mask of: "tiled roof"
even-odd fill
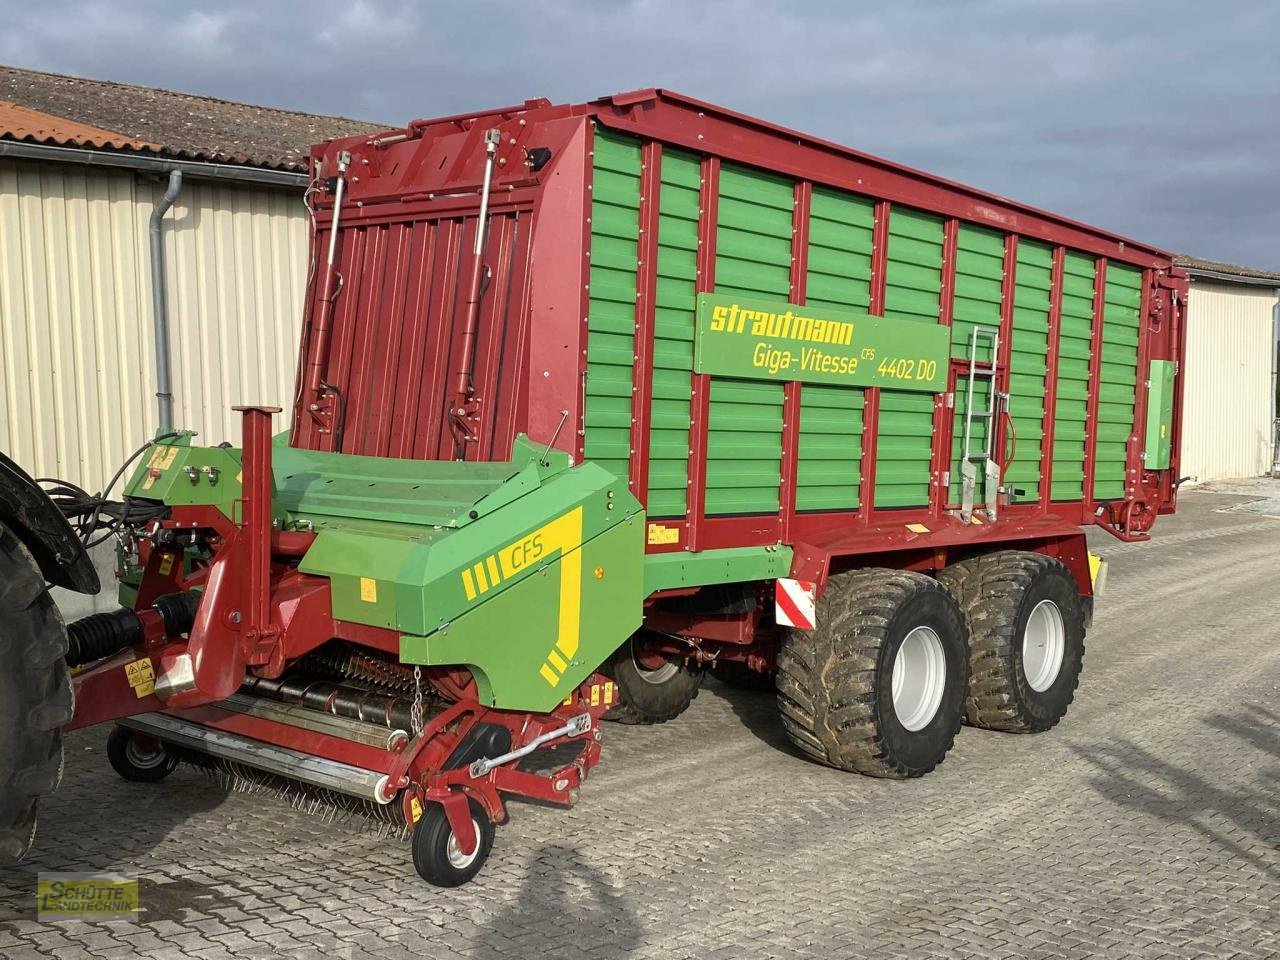
[[[1256,282],[1260,284],[1280,286],[1280,272],[1262,270],[1185,255],[1177,255],[1175,259],[1176,264],[1189,270],[1193,276],[1197,273],[1215,274],[1239,279],[1246,282]]]
[[[152,88],[0,66],[0,125],[0,138],[107,149],[149,152],[176,158],[298,171],[304,170],[309,147],[319,141],[388,129],[391,125],[271,108]]]

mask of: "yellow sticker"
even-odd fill
[[[918,534],[924,534],[930,532],[929,528],[923,524],[919,523],[911,523],[906,525],[906,528],[911,532]]]
[[[158,571],[161,576],[168,576],[172,571],[174,559],[174,555],[170,553],[166,553],[159,564]]]
[[[377,582],[374,578],[360,577],[360,598],[363,602],[370,603],[377,603]]]
[[[982,525],[983,521],[980,517],[975,514],[971,517],[970,522],[973,525]]]
[[[412,823],[417,824],[423,813],[423,806],[421,800],[415,795],[410,798],[410,814]]]
[[[125,664],[126,677],[130,686],[134,691],[137,698],[142,698],[154,692],[155,686],[155,677],[152,662],[148,657]]]
[[[647,542],[651,545],[677,544],[680,539],[680,528],[651,522],[647,527]]]
[[[590,691],[590,700],[591,706],[598,706],[600,703],[600,696],[601,692],[599,684],[592,684]]]
[[[604,684],[604,705],[611,705],[614,701],[614,683],[610,681]]]

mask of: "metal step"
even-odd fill
[[[152,713],[119,720],[121,726],[155,737],[159,740],[310,785],[381,805],[389,804],[394,798],[396,792],[390,788],[388,775],[221,731],[166,714]]]

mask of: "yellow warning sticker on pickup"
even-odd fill
[[[647,544],[652,545],[663,545],[680,543],[680,528],[657,523],[649,523],[647,527]]]
[[[377,603],[377,583],[376,579],[361,576],[359,585],[360,587],[360,598],[363,602],[370,603]]]
[[[143,490],[150,490],[156,480],[160,478],[165,470],[172,466],[178,454],[178,448],[173,446],[162,446],[156,448],[147,462],[148,474],[143,484]]]
[[[906,525],[906,529],[911,532],[918,534],[923,534],[931,532],[928,527],[921,523],[911,523]]]
[[[171,553],[166,553],[161,560],[158,569],[160,576],[169,576],[172,570],[174,562],[174,555]]]
[[[410,815],[412,824],[416,825],[421,818],[424,811],[423,805],[420,799],[415,795],[410,798]]]
[[[132,662],[125,665],[126,679],[139,700],[155,691],[155,678],[153,666],[150,658],[144,658]]]

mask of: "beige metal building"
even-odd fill
[[[96,492],[129,452],[154,434],[158,422],[149,224],[176,170],[182,174],[176,200],[160,221],[172,357],[174,424],[193,428],[211,442],[239,438],[231,405],[250,402],[289,406],[307,261],[308,218],[303,199],[306,148],[314,141],[386,127],[124,85],[0,67],[0,448],[35,476],[65,478]]]
[[[1276,469],[1277,333],[1280,328],[1280,274],[1188,257],[1178,258],[1193,278],[1188,301],[1188,322],[1184,390],[1181,473],[1199,482],[1260,476]]]

